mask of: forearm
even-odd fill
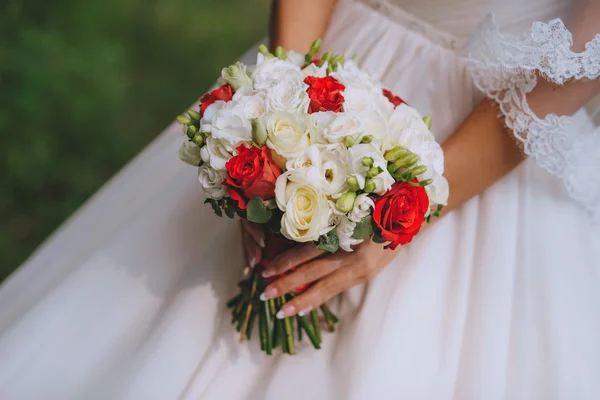
[[[277,46],[303,53],[308,51],[312,42],[316,39],[323,36],[327,27],[335,2],[335,0],[274,0],[272,8],[271,45],[273,49]]]

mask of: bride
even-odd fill
[[[283,256],[274,264],[275,272],[299,265],[296,272],[274,282],[264,293],[268,298],[310,281],[315,284],[281,311],[287,315],[316,306],[342,291],[350,289],[330,302],[343,318],[337,333],[325,336],[321,351],[300,347],[295,355],[264,356],[255,342],[239,344],[224,304],[243,269],[259,261],[261,234],[251,227],[240,234],[238,223],[217,219],[203,203],[194,175],[174,155],[182,139],[174,124],[59,229],[0,289],[0,398],[8,400],[39,399],[366,399],[600,399],[600,225],[593,223],[600,218],[600,133],[582,107],[600,91],[600,2],[593,0],[363,0],[279,0],[274,6],[273,44],[304,52],[314,38],[324,36],[324,47],[349,56],[361,54],[361,63],[417,110],[433,116],[436,139],[443,141],[451,196],[444,217],[424,231],[411,245],[390,253],[367,242],[351,253],[320,257],[313,245]]]

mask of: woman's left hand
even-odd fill
[[[303,315],[325,303],[330,298],[356,285],[371,280],[394,256],[394,251],[384,250],[382,245],[374,243],[369,240],[355,247],[353,252],[339,252],[322,256],[323,252],[318,250],[314,244],[310,243],[300,246],[283,253],[274,259],[269,269],[264,272],[265,277],[279,275],[293,268],[298,268],[287,275],[281,277],[267,286],[261,298],[263,300],[279,297],[305,284],[314,283],[305,291],[285,304],[277,314],[278,319],[298,314]]]

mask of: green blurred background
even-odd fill
[[[89,198],[95,191],[169,124],[175,115],[186,108],[213,84],[221,68],[234,60],[267,33],[269,0],[57,0],[5,0],[0,7],[0,281],[10,274],[58,225]]]

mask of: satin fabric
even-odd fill
[[[325,333],[322,349],[316,352],[306,340],[298,346],[296,356],[263,356],[257,340],[240,344],[224,302],[233,294],[243,266],[238,223],[215,217],[204,202],[194,171],[175,156],[182,139],[180,128],[172,125],[54,234],[1,288],[0,300],[0,398],[11,400],[38,399],[399,399],[600,399],[600,230],[551,176],[528,160],[502,180],[428,228],[408,246],[371,282],[354,288],[330,303],[342,320],[335,334]],[[361,54],[361,64],[381,76],[387,86],[424,114],[433,115],[433,131],[442,142],[481,100],[458,53],[470,31],[490,8],[487,1],[457,1],[456,8],[431,5],[419,12],[417,1],[366,3],[342,0],[337,4],[323,46],[350,56]],[[567,10],[563,2],[522,1],[502,7],[495,3],[493,11],[518,16],[499,20],[531,22]],[[400,9],[411,4],[416,16]]]

